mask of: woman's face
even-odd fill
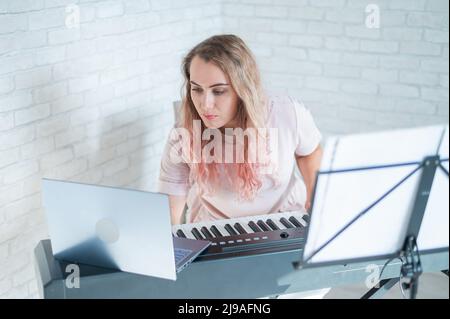
[[[232,86],[228,76],[217,66],[213,63],[207,62],[197,56],[191,61],[190,70],[191,97],[195,107],[206,127],[211,128],[235,127],[235,119],[238,108],[239,97]]]

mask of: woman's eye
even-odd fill
[[[227,91],[223,90],[219,90],[221,91],[213,91],[213,94],[217,96],[224,94]],[[200,93],[204,91],[200,88],[192,88],[191,90],[197,93]]]

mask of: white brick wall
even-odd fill
[[[172,101],[179,99],[181,55],[199,41],[215,33],[236,33],[245,39],[257,57],[267,89],[272,92],[286,92],[303,100],[310,107],[323,134],[341,133],[448,122],[448,0],[244,0],[171,0],[26,0],[1,0],[0,5],[0,298],[36,298],[38,294],[32,266],[32,250],[38,241],[48,236],[41,200],[40,178],[46,177],[146,189],[153,189],[165,136],[172,123]],[[379,29],[367,29],[365,8],[368,3],[379,4],[381,15]],[[66,5],[79,5],[80,28],[66,28]]]
[[[296,96],[304,101],[316,116],[317,122],[325,135],[438,123],[448,123],[448,1],[440,0],[360,0],[240,1],[224,0],[224,33],[237,33],[247,41],[259,60],[266,86],[269,91],[288,93]],[[368,4],[378,4],[380,11],[380,28],[368,28],[365,23],[367,15],[365,9]],[[261,47],[269,48],[260,55]]]
[[[153,189],[162,149],[162,143],[172,123],[172,102],[178,99],[181,82],[180,65],[182,54],[199,41],[221,30],[221,5],[219,1],[205,5],[209,1],[201,0],[186,1],[124,0],[94,1],[68,0],[1,0],[0,10],[0,298],[36,298],[38,294],[32,260],[32,251],[38,241],[48,236],[41,200],[41,178],[46,177],[146,189]],[[79,5],[80,28],[66,28],[66,5]]]

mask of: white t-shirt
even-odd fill
[[[261,175],[262,186],[253,201],[244,201],[233,191],[226,178],[220,179],[221,186],[217,188],[212,196],[206,195],[199,195],[199,188],[197,183],[189,184],[190,164],[183,162],[176,164],[169,160],[169,153],[173,143],[169,138],[162,157],[158,188],[159,192],[171,195],[185,195],[188,208],[186,222],[190,223],[227,218],[237,218],[245,216],[266,214],[282,211],[303,210],[306,199],[306,187],[301,176],[296,168],[295,156],[305,156],[311,154],[318,146],[321,140],[321,135],[313,120],[311,113],[300,101],[288,96],[270,96],[267,103],[269,110],[266,126],[268,128],[278,128],[278,146],[277,159],[274,164],[276,168],[277,182],[275,186],[272,177]],[[277,211],[270,211],[275,207]]]

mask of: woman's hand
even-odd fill
[[[311,203],[308,199],[305,203],[305,210],[309,213],[310,211]]]
[[[172,225],[179,224],[181,224],[183,220],[183,215],[184,209],[186,202],[186,196],[181,196],[169,195],[169,200],[171,215],[171,219]]]
[[[305,209],[309,212],[310,207],[311,209],[312,194],[314,187],[316,178],[316,174],[320,167],[323,151],[321,146],[319,145],[312,153],[306,156],[296,156],[297,164],[302,175],[306,186],[307,192],[307,198],[305,202]]]

